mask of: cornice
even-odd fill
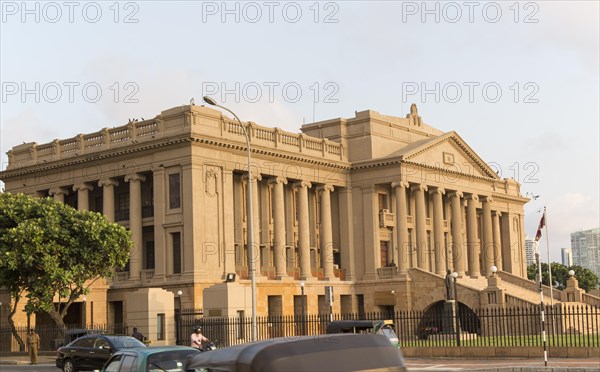
[[[146,142],[135,144],[131,146],[117,148],[98,152],[91,154],[74,157],[66,159],[59,159],[48,162],[7,170],[0,172],[0,179],[8,178],[46,171],[69,166],[81,164],[85,163],[89,161],[94,161],[112,158],[112,157],[125,155],[160,147],[170,146],[190,141],[187,135],[180,135],[171,137],[159,139],[151,142]]]

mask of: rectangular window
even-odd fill
[[[387,200],[387,195],[382,193],[379,193],[378,196],[378,202],[379,210],[386,209],[388,209]]]
[[[181,232],[171,233],[172,241],[172,248],[173,256],[172,254],[173,262],[173,272],[174,274],[181,273]]]
[[[239,339],[243,339],[245,334],[244,330],[245,318],[244,311],[242,310],[238,310],[237,313],[237,338]]]
[[[146,244],[145,261],[145,265],[144,269],[154,269],[155,267],[155,250],[154,241],[147,241]]]
[[[164,340],[165,338],[165,314],[157,314],[157,340]]]
[[[169,174],[169,208],[172,209],[181,208],[181,186],[180,173]]]
[[[388,257],[389,251],[388,242],[386,241],[380,241],[380,252],[381,260],[380,262],[381,266],[379,267],[387,267],[390,262],[389,263]]]

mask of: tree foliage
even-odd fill
[[[7,286],[14,297],[25,290],[27,298],[26,310],[28,314],[45,310],[58,326],[64,327],[63,318],[66,314],[69,306],[82,295],[86,294],[91,284],[99,278],[110,275],[114,267],[122,267],[127,263],[132,245],[129,232],[122,226],[109,222],[102,214],[88,211],[80,211],[50,198],[34,198],[21,194],[2,193],[0,198],[0,286]]]
[[[580,285],[578,286],[588,292],[600,286],[600,281],[598,276],[590,270],[577,265],[575,265],[568,267],[562,264],[554,262],[555,263],[551,263],[553,287],[561,290],[566,288],[566,284],[569,277],[568,271],[572,270],[576,273],[574,275]],[[541,263],[542,275],[542,283],[545,285],[549,285],[549,278],[548,265],[545,263]],[[536,280],[536,275],[538,271],[537,265],[535,263],[528,266],[527,271],[528,279],[532,280]]]

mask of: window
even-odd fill
[[[155,267],[155,248],[154,241],[147,241],[146,244],[145,249],[146,247],[145,256],[145,269],[154,269]]]
[[[127,355],[125,356],[124,356],[120,371],[118,372],[134,372],[137,370],[136,361],[136,356]]]
[[[121,362],[122,355],[116,355],[109,361],[104,370],[107,372],[118,372]]]
[[[181,195],[180,190],[181,184],[180,177],[180,173],[169,174],[169,209],[175,209],[181,207]]]
[[[387,202],[387,195],[382,193],[379,193],[378,196],[378,200],[379,210],[386,209],[388,209]]]
[[[380,267],[387,267],[390,262],[388,259],[389,250],[389,246],[387,241],[380,241],[380,257],[381,255]]]
[[[181,273],[181,232],[176,232],[171,234],[172,241],[172,245],[173,271],[174,274]]]
[[[157,340],[164,340],[165,338],[165,314],[157,314]]]

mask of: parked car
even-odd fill
[[[108,359],[116,352],[123,349],[136,348],[147,348],[144,344],[138,340],[130,336],[106,335],[89,335],[81,337],[62,347],[57,350],[56,366],[66,372],[73,372],[81,370],[97,370],[101,369]]]
[[[326,330],[326,334],[347,333],[363,333],[380,334],[386,336],[392,345],[399,347],[399,340],[394,330],[394,324],[392,320],[340,320],[328,323]]]
[[[386,336],[373,334],[333,334],[328,335],[289,337],[276,338],[200,353],[189,358],[185,371],[189,372],[226,371],[249,372],[256,371],[300,372],[305,371],[315,372],[324,371],[387,371],[402,372],[406,370],[402,355],[399,349],[392,345]]]
[[[86,335],[97,334],[101,334],[106,333],[102,330],[92,329],[86,329],[77,328],[73,329],[68,329],[63,340],[58,340],[58,345],[57,343],[56,348],[66,345],[75,340],[81,337]]]
[[[114,353],[103,367],[101,372],[128,372],[132,371],[139,372],[156,372],[161,371],[178,372],[182,372],[188,357],[202,352],[198,349],[184,346],[166,346],[164,347],[153,347],[123,350]]]

